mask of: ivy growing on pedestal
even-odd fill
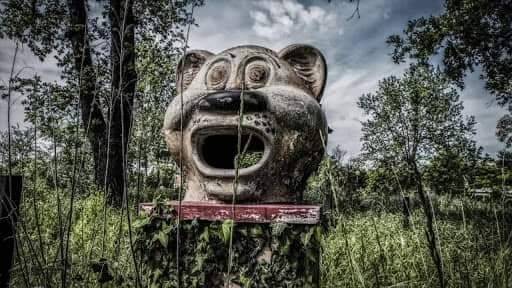
[[[262,287],[319,287],[320,245],[322,231],[320,225],[303,225],[280,223],[270,224],[236,223],[234,227],[233,240],[233,263],[230,276],[232,287]],[[229,241],[231,225],[231,220],[220,222],[194,220],[181,222],[180,261],[182,287],[224,287],[227,276]],[[136,224],[137,239],[136,244],[140,258],[141,271],[146,287],[177,287],[176,254],[176,232],[178,220],[174,217],[166,217],[160,215],[173,215],[171,210],[165,211],[164,205],[157,205],[158,213],[139,219]]]

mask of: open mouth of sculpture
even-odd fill
[[[266,138],[260,132],[250,129],[244,129],[239,137],[236,127],[229,128],[203,129],[195,133],[195,150],[193,155],[196,165],[201,172],[207,176],[230,177],[235,177],[237,165],[239,167],[238,175],[242,176],[250,174],[261,168],[268,160],[271,148]]]

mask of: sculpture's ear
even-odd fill
[[[319,50],[311,46],[302,44],[294,44],[282,49],[278,54],[280,58],[288,62],[293,68],[299,77],[303,79],[306,86],[312,93],[317,100],[320,101],[324,89],[327,76],[327,68],[324,56],[322,54]]]
[[[176,73],[176,84],[178,93],[186,90],[197,74],[202,66],[206,61],[210,57],[215,54],[208,51],[202,50],[190,50],[179,60]]]

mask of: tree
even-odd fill
[[[495,186],[500,188],[495,189],[501,193],[497,193],[500,198],[509,190],[512,185],[512,152],[506,149],[502,149],[496,153],[495,161],[495,165],[497,172],[497,176],[498,182]]]
[[[305,194],[306,201],[321,203],[327,211],[334,212],[336,216],[343,211],[348,212],[357,205],[356,201],[361,191],[365,187],[367,175],[358,158],[345,158],[347,152],[339,147],[341,146],[336,146],[329,155],[325,156],[318,169],[308,180],[307,192]]]
[[[366,194],[378,197],[383,202],[387,202],[383,200],[390,200],[394,196],[407,196],[414,187],[407,167],[396,167],[397,163],[390,164],[392,163],[379,162],[368,170],[368,182],[365,191]],[[393,168],[390,168],[393,164]]]
[[[450,80],[439,70],[426,65],[412,65],[405,73],[402,78],[391,76],[380,81],[378,90],[374,93],[362,95],[358,101],[358,105],[368,117],[362,124],[363,157],[375,163],[386,163],[392,167],[407,167],[415,185],[415,189],[421,201],[427,220],[427,227],[426,232],[432,257],[437,268],[441,287],[445,287],[445,282],[441,256],[433,224],[433,213],[432,206],[423,185],[423,164],[427,162],[440,151],[466,142],[470,135],[474,133],[474,117],[465,118],[462,114],[463,107],[456,89],[450,85]]]
[[[479,159],[475,172],[475,180],[473,186],[477,189],[484,189],[492,192],[492,196],[496,199],[501,199],[510,188],[512,185],[512,169],[511,171],[512,164],[510,160],[511,152],[506,150],[502,150],[497,153],[495,158],[491,157],[488,153]]]
[[[476,145],[475,141],[467,141],[465,145],[460,145],[439,151],[429,162],[425,169],[425,179],[432,192],[437,194],[460,195],[470,191],[474,186],[483,148]]]
[[[81,121],[80,129],[87,139],[90,152],[93,159],[95,181],[97,186],[107,189],[112,202],[119,206],[123,198],[126,183],[125,174],[128,165],[127,156],[133,121],[135,98],[137,90],[136,46],[145,41],[166,51],[166,56],[181,54],[185,38],[183,26],[193,23],[188,7],[202,4],[202,1],[176,1],[170,5],[168,1],[158,1],[108,0],[100,11],[90,9],[87,0],[71,0],[67,1],[49,0],[34,1],[8,0],[0,9],[0,38],[6,37],[26,45],[43,61],[53,52],[62,70],[62,77],[70,94],[61,96],[69,99],[67,108],[76,103]],[[74,121],[69,118],[64,118],[65,121]]]
[[[137,46],[137,52],[138,92],[136,98],[136,112],[138,116],[134,121],[132,134],[133,142],[129,153],[133,154],[128,158],[135,160],[134,170],[131,174],[135,176],[133,183],[136,183],[136,201],[152,201],[155,195],[151,192],[158,191],[162,186],[166,188],[166,197],[170,197],[175,187],[174,178],[176,167],[171,159],[165,142],[161,134],[161,128],[164,118],[164,112],[176,93],[175,73],[176,57],[168,52],[165,48],[153,45],[153,41],[142,41]]]
[[[512,151],[511,151],[504,149],[499,151],[498,150],[496,157],[496,162],[499,168],[510,169],[512,168]]]
[[[486,87],[496,98],[499,105],[508,107],[510,113],[512,113],[512,45],[512,1],[476,0],[445,0],[444,10],[442,14],[437,16],[423,17],[409,21],[403,35],[393,35],[388,38],[387,42],[395,48],[391,56],[396,63],[403,62],[407,56],[421,62],[427,62],[432,56],[442,53],[445,74],[460,87],[464,88],[464,78],[467,72],[473,72],[476,66],[481,66],[481,77],[486,83]],[[498,121],[497,137],[510,145],[512,141],[509,137],[512,131],[512,118],[509,114]]]

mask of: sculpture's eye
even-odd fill
[[[270,71],[268,66],[265,62],[258,60],[251,63],[247,65],[245,73],[246,83],[249,88],[257,88],[261,87],[265,85],[269,77]]]
[[[215,65],[209,69],[207,76],[207,84],[208,88],[213,89],[223,89],[228,78],[229,72],[229,68],[226,62],[219,62],[215,64],[213,64]]]

